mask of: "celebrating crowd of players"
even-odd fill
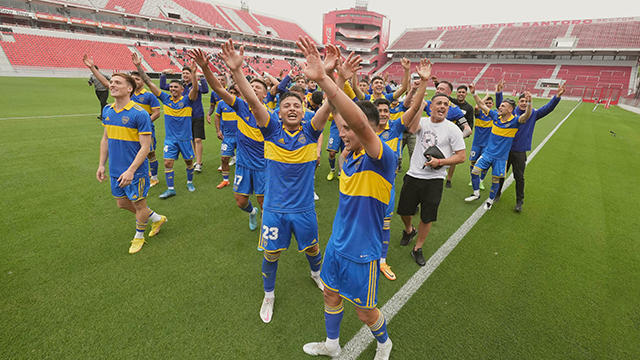
[[[362,58],[351,54],[344,59],[337,47],[327,44],[323,62],[314,44],[306,37],[296,43],[308,61],[303,75],[292,79],[288,74],[281,81],[268,74],[248,79],[243,73],[245,59],[242,46],[237,52],[231,39],[223,45],[219,56],[226,65],[234,82],[229,85],[226,75],[213,73],[209,66],[210,56],[199,49],[190,50],[191,63],[182,70],[182,80],[171,80],[167,86],[164,73],[158,88],[142,68],[142,59],[134,53],[131,60],[138,70],[130,74],[114,73],[109,81],[99,73],[92,59],[85,55],[83,61],[101,83],[109,88],[114,103],[104,107],[101,117],[104,127],[97,178],[100,182],[107,178],[105,166],[108,159],[111,188],[119,206],[136,214],[136,232],[129,253],[141,250],[148,221],[152,222],[149,236],[155,236],[168,218],[151,211],[146,202],[149,187],[159,183],[154,122],[160,116],[160,102],[164,111],[165,133],[163,148],[166,189],[159,198],[166,199],[176,195],[173,164],[181,155],[186,165],[188,191],[195,191],[193,172],[201,170],[205,116],[200,97],[211,89],[211,107],[206,118],[209,124],[214,113],[217,136],[221,139],[222,179],[218,189],[228,186],[230,158],[237,156],[233,190],[238,207],[249,214],[249,229],[258,229],[258,212],[262,211],[258,249],[263,251],[262,272],[265,293],[259,315],[265,323],[271,322],[274,310],[276,273],[281,252],[288,249],[294,234],[300,252],[306,253],[312,279],[324,294],[327,340],[303,345],[307,354],[335,356],[340,355],[339,334],[345,299],[354,304],[358,317],[367,325],[378,342],[376,359],[388,359],[392,347],[384,316],[377,308],[378,273],[382,272],[390,281],[397,278],[385,260],[390,240],[390,223],[395,203],[395,177],[400,168],[402,148],[408,146],[411,154],[410,164],[400,193],[397,210],[404,224],[401,245],[407,246],[417,235],[411,254],[420,267],[426,264],[421,248],[437,215],[444,186],[450,187],[454,166],[467,160],[464,139],[475,131],[470,157],[473,194],[464,201],[478,201],[483,177],[492,167],[491,192],[483,207],[488,210],[500,197],[500,189],[509,165],[514,167],[517,198],[515,211],[522,211],[526,154],[530,149],[535,122],[553,110],[564,92],[564,84],[549,103],[539,110],[532,109],[530,92],[523,93],[517,101],[502,98],[503,82],[496,85],[496,111],[491,96],[480,99],[473,84],[458,86],[456,98],[452,98],[453,84],[431,76],[432,63],[424,58],[411,76],[410,61],[403,59],[404,77],[399,88],[388,88],[384,78],[375,75],[370,82],[356,79]],[[328,142],[330,172],[326,180],[340,179],[338,204],[331,235],[322,254],[319,241],[314,188],[315,171],[320,159],[323,129],[329,120],[331,124]],[[435,81],[436,93],[429,101],[424,101],[427,84]],[[412,218],[420,210],[418,230],[412,224]],[[475,108],[466,102],[467,91],[473,95]],[[198,66],[205,78],[197,80]],[[249,199],[255,193],[258,207]],[[406,93],[403,103],[398,99]]]

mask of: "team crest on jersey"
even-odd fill
[[[277,141],[280,142],[278,143],[285,144],[285,142],[283,138],[281,138]]]
[[[129,117],[125,116],[123,116],[122,119],[122,123],[126,125],[129,121],[130,120]]]
[[[385,140],[389,140],[388,139],[390,135],[390,134],[389,132],[385,132],[382,136]]]
[[[305,138],[304,134],[301,134],[299,138],[298,137],[298,141],[302,144],[305,144],[306,142],[306,136]]]

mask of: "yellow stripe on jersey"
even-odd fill
[[[504,137],[508,137],[513,138],[515,135],[518,129],[516,128],[508,128],[508,129],[497,127],[499,126],[493,126],[492,131],[493,134]]]
[[[234,112],[222,112],[222,120],[225,121],[237,121],[242,119]]]
[[[478,127],[487,128],[492,127],[493,123],[493,122],[491,119],[487,120],[486,121],[479,118],[476,118],[475,121],[475,126]]]
[[[109,125],[105,125],[109,139],[119,140],[126,141],[132,141],[139,142],[139,133],[137,128],[129,128],[121,126]]]
[[[264,138],[262,134],[259,129],[249,126],[243,119],[239,118],[240,120],[241,121],[237,121],[238,130],[244,135],[253,140],[260,142],[264,142]]]
[[[364,196],[374,198],[388,205],[390,201],[390,192],[393,185],[374,171],[367,170],[367,171],[358,172],[349,177],[342,171],[340,178],[340,192],[349,196]]]
[[[150,105],[146,104],[136,103],[138,105],[144,110],[148,113],[151,114],[152,114],[152,110]]]
[[[397,151],[396,150],[398,146],[398,140],[399,140],[396,136],[396,138],[391,139],[385,142],[393,151]]]
[[[189,105],[189,107],[185,107],[181,109],[174,109],[166,105],[165,104],[164,109],[165,116],[182,117],[188,117],[192,116],[192,109]]]
[[[284,149],[269,141],[265,141],[265,159],[267,159],[283,163],[288,163],[299,164],[313,161],[317,161],[317,143],[312,143],[292,151]]]

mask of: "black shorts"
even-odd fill
[[[205,132],[204,117],[192,117],[192,130],[193,138],[196,139],[196,138],[205,140]]]
[[[401,216],[411,216],[415,215],[417,206],[421,204],[421,221],[426,224],[437,220],[438,209],[442,196],[444,179],[432,179],[428,180],[415,178],[405,174],[403,187],[402,187],[397,210],[397,214]]]

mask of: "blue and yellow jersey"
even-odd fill
[[[237,123],[238,130],[236,136],[238,146],[236,163],[246,168],[254,170],[261,170],[265,168],[264,152],[265,154],[264,138],[257,125],[257,122],[246,101],[234,96],[234,103],[229,105],[235,111],[238,116]],[[264,105],[271,117],[271,121],[279,122],[278,116]]]
[[[493,120],[494,121],[498,119],[498,114],[496,110],[490,110],[487,114],[481,110],[475,117],[475,126],[473,142],[472,146],[477,147],[482,147],[487,145],[493,124]]]
[[[304,99],[304,101],[306,108],[314,112],[317,112],[319,108],[320,108],[322,104],[316,105],[311,101],[312,94],[313,92],[309,93],[307,93]]]
[[[280,122],[272,117],[265,127],[259,128],[264,137],[264,155],[266,163],[266,183],[264,207],[268,211],[283,213],[295,213],[308,211],[314,209],[314,179],[317,157],[317,143],[322,130],[315,129],[311,121],[301,124],[298,130],[292,133],[285,129]]]
[[[192,140],[192,107],[193,101],[188,98],[190,97],[181,96],[178,100],[174,102],[169,94],[162,92],[158,97],[164,106],[165,138],[171,140]]]
[[[220,126],[222,131],[225,138],[230,137],[235,138],[237,133],[239,116],[236,113],[233,108],[232,108],[223,101],[225,100],[220,100],[216,108],[215,113],[220,116]]]
[[[390,120],[394,120],[401,119],[401,118],[408,109],[409,108],[405,107],[403,103],[398,103],[398,105],[394,107],[390,108]]]
[[[142,89],[140,93],[135,93],[131,96],[131,100],[132,100],[146,111],[150,116],[153,112],[153,109],[160,108],[160,104],[156,96],[151,93],[145,89]],[[151,122],[152,132],[152,136],[155,137],[155,127],[153,121]]]
[[[358,153],[350,152],[343,165],[340,176],[339,199],[339,204],[333,224],[332,233],[329,242],[339,254],[355,262],[366,263],[380,258],[383,238],[383,221],[391,196],[391,191],[397,165],[397,158],[393,150],[381,141],[380,154],[374,158],[369,157],[363,150]]]
[[[219,102],[222,101],[221,97],[214,91],[212,91],[210,97],[210,106],[215,107],[216,107]]]
[[[406,130],[406,126],[403,124],[401,119],[398,120],[388,121],[384,130],[377,132],[378,137],[392,149],[396,154],[396,156],[399,156],[400,144],[402,137],[403,132]]]
[[[392,93],[383,93],[383,98],[385,98],[390,101],[393,101],[394,99],[394,94]],[[372,96],[374,95],[366,94],[365,95],[365,101],[371,101],[371,102],[375,101],[375,98]]]
[[[504,123],[500,118],[493,120],[493,123],[487,146],[483,154],[497,160],[507,160],[514,138],[520,125],[518,116],[511,115]]]
[[[133,101],[130,101],[124,108],[118,111],[114,109],[115,104],[107,105],[103,110],[103,126],[107,129],[109,158],[109,175],[112,177],[119,177],[130,167],[141,148],[139,140],[139,135],[147,134],[152,135],[150,116],[145,110]],[[134,178],[140,178],[148,176],[149,168],[148,161],[145,157],[144,163],[134,172]]]
[[[263,101],[267,107],[268,108],[272,110],[275,110],[277,106],[278,108],[279,99],[279,95],[274,96],[270,92],[266,92],[268,93]]]

